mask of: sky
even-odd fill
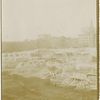
[[[55,36],[62,36],[71,37],[75,37],[79,34],[82,34],[85,28],[86,28],[90,25],[91,21],[95,26],[96,22],[96,0],[3,0],[2,3],[3,8],[2,11],[2,31],[3,41],[17,41],[30,40],[34,39],[38,37],[38,35],[45,34],[49,34]]]

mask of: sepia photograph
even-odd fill
[[[97,0],[2,0],[2,100],[98,100],[98,72],[97,74],[98,69],[97,64],[98,60],[97,53],[97,10]]]

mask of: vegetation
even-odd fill
[[[63,48],[61,49],[68,48],[73,48],[71,47],[75,48],[88,47],[95,47],[95,38],[94,34],[95,36],[94,32],[91,32],[86,34],[81,34],[83,35],[76,38],[69,38],[64,36],[58,37],[54,37],[47,34],[45,34],[34,40],[27,41],[17,42],[12,41],[14,42],[3,42],[2,49],[3,52],[13,52],[26,50],[41,49],[45,48],[48,49],[56,49],[61,48],[59,49]]]
[[[27,78],[21,77],[23,76],[15,75],[11,75],[7,72],[3,72],[2,77],[3,79],[2,84],[3,82],[2,91],[2,100],[98,100],[96,99],[97,97],[97,91],[95,90],[77,90],[73,87],[62,87],[52,84],[49,80],[45,80],[33,77]]]

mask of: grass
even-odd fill
[[[77,90],[73,88],[75,87],[60,87],[51,83],[49,80],[45,80],[33,77],[27,78],[21,77],[23,76],[15,75],[10,75],[9,73],[5,72],[3,72],[2,77],[3,81],[2,79],[2,100],[97,100],[97,91],[95,90],[96,91],[90,90]]]

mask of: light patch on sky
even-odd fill
[[[2,31],[3,37],[3,41],[21,41],[29,39],[35,39],[40,34],[48,34],[56,36],[57,36],[76,37],[78,34],[82,34],[85,27],[88,27],[92,21],[95,26],[96,22],[96,0],[3,0],[3,12],[2,14],[3,20],[2,26],[3,24]]]

